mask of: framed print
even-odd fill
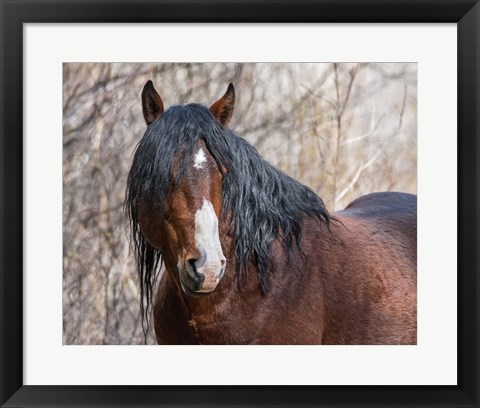
[[[310,2],[98,1],[29,2],[1,0],[1,76],[1,366],[1,406],[307,406],[479,406],[478,269],[479,5],[477,1],[407,2]]]

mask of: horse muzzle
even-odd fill
[[[188,259],[184,268],[179,268],[179,276],[181,285],[183,290],[187,295],[196,296],[206,295],[214,291],[225,273],[226,261],[224,257],[216,262],[204,262],[203,264],[194,259]]]

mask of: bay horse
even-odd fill
[[[253,147],[228,127],[235,104],[235,89],[231,83],[225,94],[209,108],[198,103],[164,109],[163,101],[149,80],[142,90],[143,114],[147,128],[135,151],[128,178],[125,202],[140,279],[142,323],[152,315],[156,341],[162,344],[416,344],[416,196],[404,193],[386,192],[369,194],[350,203],[345,210],[330,215],[322,201],[313,191],[266,162]]]

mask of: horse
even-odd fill
[[[416,344],[416,195],[396,192],[377,192],[358,198],[341,211],[330,214],[322,200],[311,189],[285,174],[264,160],[253,146],[229,128],[235,104],[235,89],[230,83],[225,94],[209,107],[200,104],[176,105],[166,109],[152,82],[148,80],[142,91],[142,109],[147,128],[136,148],[127,182],[125,203],[140,282],[142,323],[152,320],[157,344],[218,344],[317,345]]]

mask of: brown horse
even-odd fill
[[[143,114],[148,127],[136,150],[128,179],[126,202],[141,283],[141,305],[144,320],[153,312],[155,334],[159,344],[416,344],[416,197],[409,194],[388,192],[370,194],[354,201],[343,211],[329,215],[320,198],[311,190],[264,161],[253,147],[228,128],[235,102],[234,87],[230,84],[224,96],[208,108],[202,105],[173,106],[164,111],[163,102],[149,80],[142,91]],[[165,272],[159,275],[163,263]]]

